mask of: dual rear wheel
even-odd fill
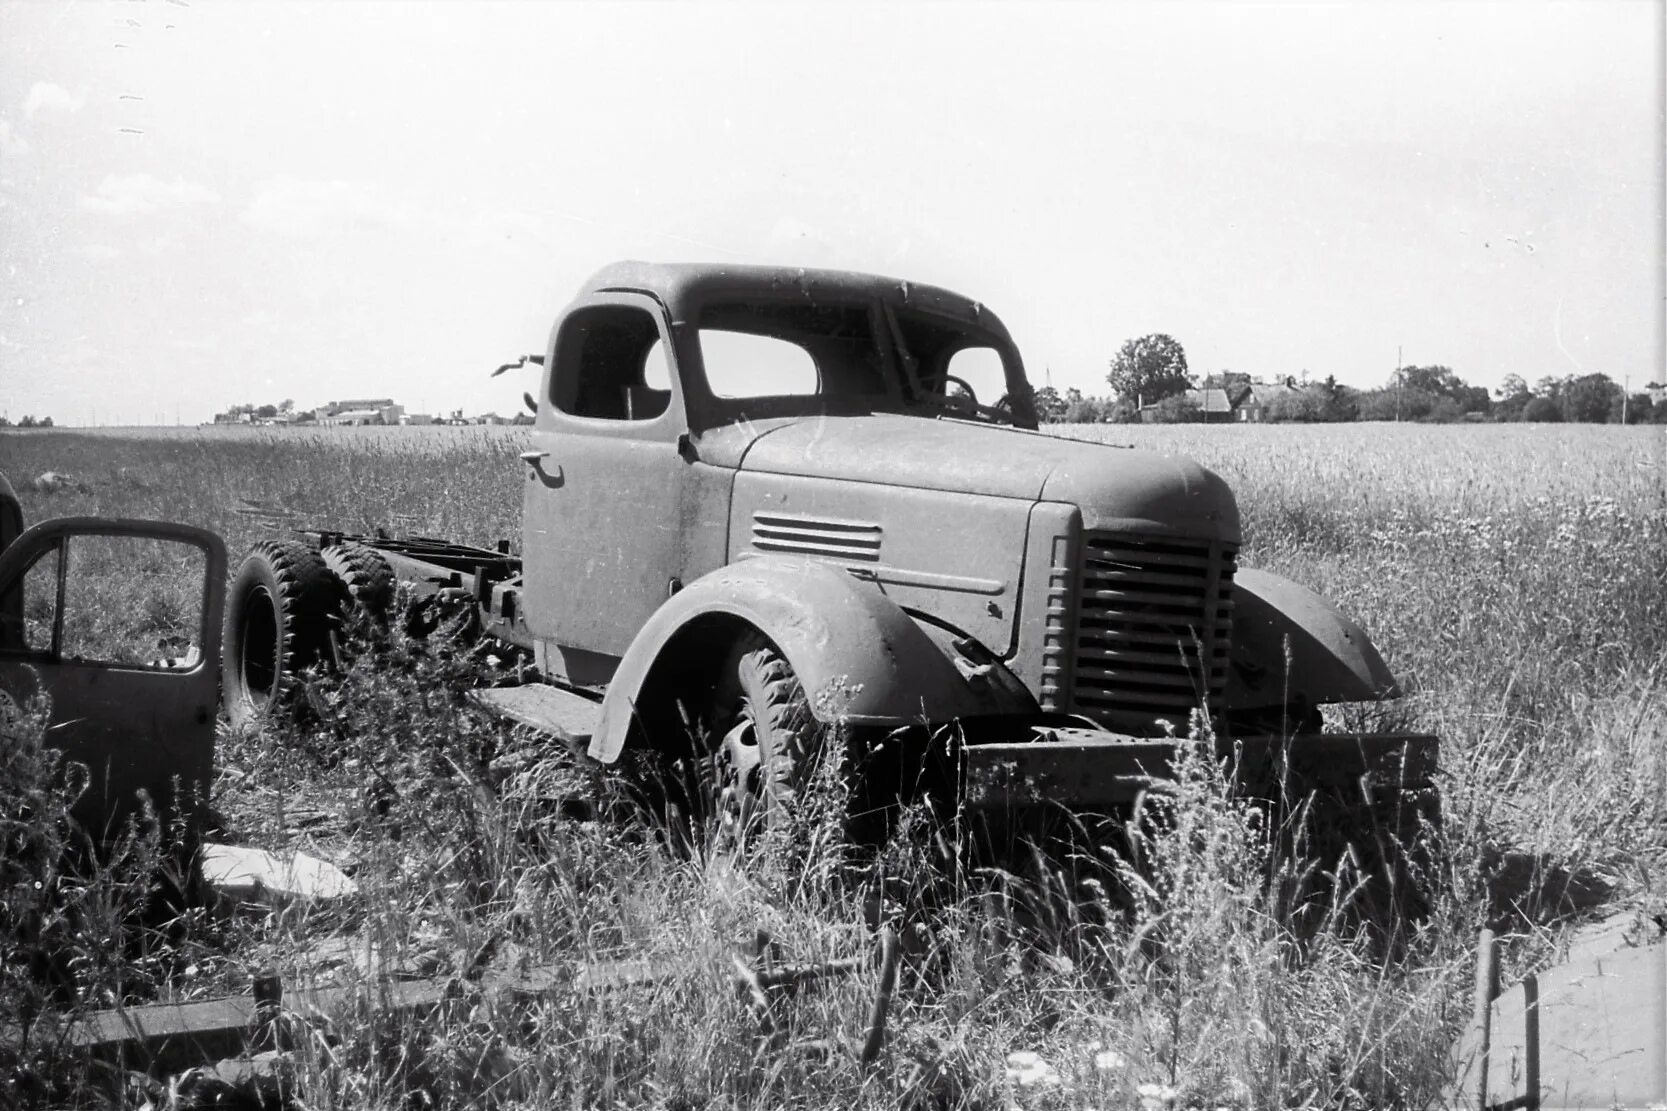
[[[305,672],[318,667],[341,665],[343,624],[357,614],[381,620],[393,602],[395,582],[391,568],[371,549],[355,544],[342,544],[319,550],[298,541],[267,541],[257,544],[239,567],[228,593],[223,646],[223,704],[233,726],[248,726],[294,703]]]

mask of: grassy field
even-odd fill
[[[1242,560],[1311,584],[1369,629],[1409,697],[1335,720],[1431,731],[1443,736],[1444,849],[1433,912],[1392,962],[1343,926],[1299,940],[1268,893],[1269,860],[1253,814],[1227,800],[1216,769],[1201,760],[1183,780],[1172,820],[1147,832],[1147,869],[1116,898],[1054,872],[941,876],[929,867],[930,847],[903,839],[888,852],[883,878],[841,879],[830,866],[802,874],[775,861],[748,873],[683,859],[615,824],[560,820],[548,800],[576,788],[583,772],[560,760],[532,759],[528,739],[476,717],[456,695],[471,679],[466,661],[407,652],[395,667],[356,669],[320,694],[321,720],[308,727],[224,737],[215,800],[234,836],[270,847],[304,845],[353,868],[364,893],[349,917],[290,915],[255,922],[188,915],[161,931],[122,934],[122,891],[60,880],[58,910],[13,884],[7,914],[41,925],[32,944],[64,953],[70,995],[89,1003],[241,991],[257,967],[293,968],[316,938],[351,924],[376,941],[380,962],[457,970],[491,937],[503,938],[504,960],[545,960],[568,970],[607,958],[654,957],[669,971],[656,984],[608,994],[566,989],[539,1006],[456,1005],[420,1028],[347,1025],[331,1054],[302,1053],[301,1088],[310,1108],[468,1105],[1134,1107],[1148,1099],[1209,1107],[1427,1105],[1451,1072],[1446,1048],[1469,1012],[1470,952],[1502,854],[1519,849],[1544,866],[1602,878],[1614,907],[1659,904],[1667,895],[1667,450],[1660,428],[1344,426],[1250,428],[1073,426],[1055,432],[1195,456],[1236,488],[1247,534]],[[0,437],[0,469],[15,481],[51,470],[70,476],[65,489],[23,493],[27,517],[96,513],[183,520],[220,530],[235,554],[284,527],[395,528],[483,543],[517,536],[521,434],[507,429],[347,429],[316,433],[187,430],[14,433]],[[765,928],[793,961],[865,954],[876,916],[900,927],[911,951],[881,1060],[866,1068],[855,1057],[876,985],[874,970],[805,990],[779,1009],[780,1043],[768,1043],[734,983],[729,954]],[[1566,916],[1527,906],[1506,975],[1552,956]],[[14,971],[0,1005],[15,1010],[28,993]],[[18,931],[5,958],[28,957]]]

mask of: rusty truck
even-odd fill
[[[1385,797],[1429,787],[1434,738],[1322,731],[1321,706],[1395,698],[1401,691],[1363,629],[1314,592],[1277,574],[1239,566],[1240,512],[1220,476],[1185,458],[1042,433],[1020,352],[998,316],[979,301],[935,286],[858,273],[771,267],[624,262],[598,272],[558,317],[544,350],[515,363],[539,370],[529,448],[519,456],[523,532],[490,548],[430,537],[331,533],[260,543],[243,562],[229,589],[224,646],[225,705],[234,723],[268,714],[308,668],[327,661],[341,610],[449,606],[445,629],[483,638],[526,661],[529,681],[483,692],[488,703],[613,765],[629,753],[695,747],[713,812],[728,826],[792,809],[829,735],[952,734],[958,806],[991,810],[1043,805],[1098,812],[1124,805],[1153,782],[1198,711],[1247,766],[1309,769]]]

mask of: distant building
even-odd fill
[[[1271,382],[1252,381],[1235,407],[1236,420],[1247,422],[1257,422],[1265,420],[1268,407],[1278,399],[1298,397],[1303,391],[1292,376]]]
[[[1219,423],[1233,420],[1234,405],[1227,389],[1211,388],[1185,390],[1183,396],[1197,408],[1199,414],[1196,419],[1206,423]],[[1143,422],[1152,422],[1157,420],[1164,398],[1159,401],[1143,404],[1138,411]]]
[[[332,401],[316,410],[316,419],[319,424],[336,426],[349,425],[388,425],[399,424],[404,414],[404,408],[389,398],[376,399],[355,399],[344,401]]]

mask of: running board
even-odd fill
[[[494,715],[550,735],[581,751],[587,746],[600,718],[601,703],[572,690],[548,684],[534,683],[516,687],[482,688],[468,692],[472,701]]]

